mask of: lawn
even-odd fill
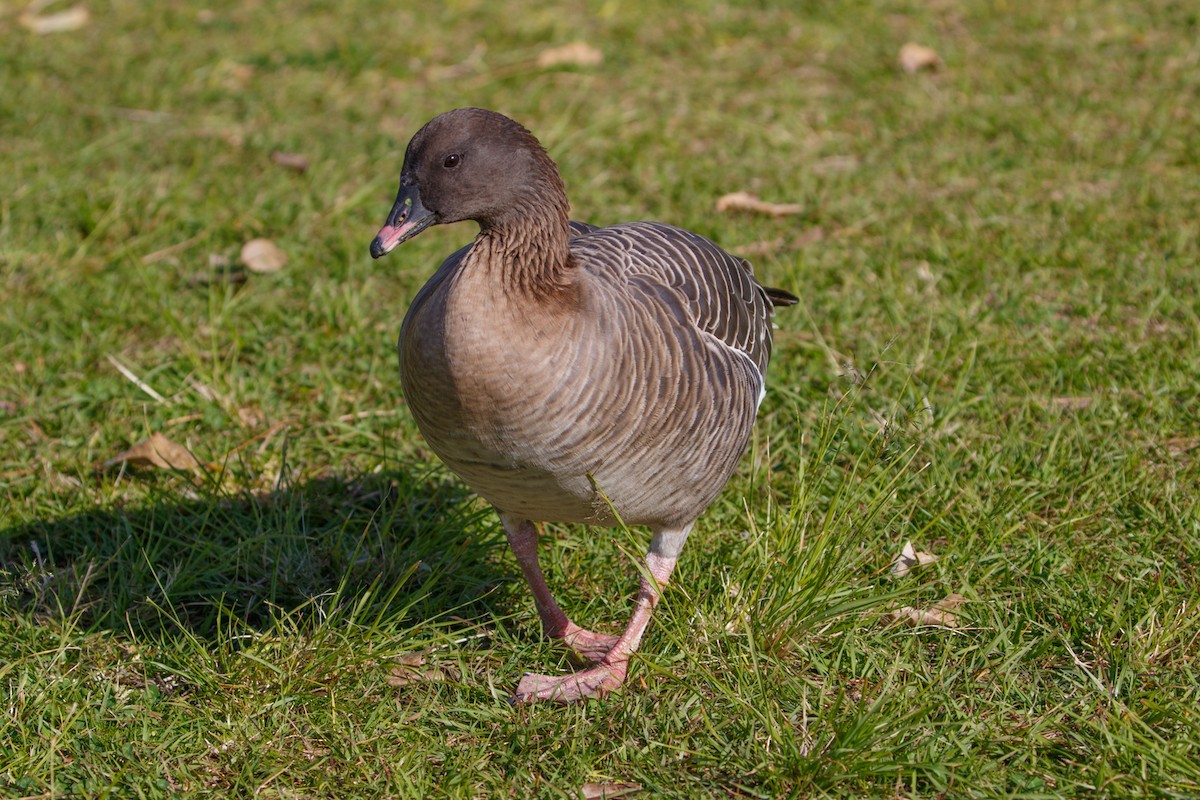
[[[1200,11],[1180,0],[781,3],[647,0],[384,3],[117,3],[88,3],[74,30],[46,33],[18,3],[0,6],[0,795],[12,797],[580,797],[627,791],[626,797],[1183,797],[1200,793]],[[471,223],[434,229],[377,262],[367,248],[390,207],[406,140],[433,114],[464,104],[500,109],[535,131],[562,169],[576,218],[599,224],[654,218],[690,228],[753,260],[759,277],[802,298],[780,314],[769,387],[751,448],[723,495],[700,520],[623,691],[571,707],[510,705],[521,671],[570,669],[565,653],[541,639],[537,615],[494,514],[428,453],[402,400],[393,344],[408,303],[439,261],[474,235]],[[551,584],[580,623],[614,631],[627,617],[646,533],[548,526],[542,546]],[[110,462],[156,432],[189,449],[204,466],[182,471]],[[738,190],[801,208],[791,216],[717,212],[717,199]],[[243,268],[242,245],[269,238],[288,258],[276,272]],[[934,49],[938,63],[910,74],[897,61],[908,41]],[[890,568],[907,541],[938,560],[899,576]],[[904,609],[928,612],[950,594],[962,596],[952,615],[905,625]]]

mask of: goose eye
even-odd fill
[[[446,156],[443,162],[443,167],[449,169],[458,166],[461,161],[461,154],[453,153]]]

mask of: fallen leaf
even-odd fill
[[[598,49],[583,41],[576,41],[568,44],[543,50],[537,57],[537,66],[543,68],[562,65],[585,66],[594,66],[600,64],[603,60],[603,53]]]
[[[966,602],[966,598],[958,593],[950,593],[938,603],[936,605],[941,608],[948,609],[954,609]]]
[[[386,679],[389,686],[402,687],[413,683],[430,682],[457,681],[460,677],[458,670],[451,665],[425,667],[425,654],[417,652],[397,657],[395,665]]]
[[[202,471],[205,465],[186,448],[176,443],[156,431],[148,438],[103,463],[101,469],[106,470],[126,464],[135,467],[147,467],[185,471]]]
[[[891,565],[892,573],[897,577],[903,577],[916,567],[923,566],[938,561],[938,556],[926,552],[916,551],[912,543],[908,540]]]
[[[889,615],[891,624],[904,623],[912,627],[936,627],[953,628],[957,627],[957,616],[944,610],[936,609],[923,610],[906,606],[892,611]]]
[[[240,256],[241,262],[251,271],[257,273],[271,273],[277,271],[287,264],[287,255],[271,239],[257,238],[244,243]]]
[[[950,612],[966,601],[960,594],[952,593],[929,609],[919,609],[907,606],[891,611],[886,618],[886,625],[906,624],[912,627],[918,627],[927,626],[931,627],[954,628],[958,627],[958,616]]]
[[[914,74],[923,70],[933,70],[940,66],[941,60],[936,51],[928,47],[912,42],[908,42],[901,47],[898,58],[899,65],[905,73]]]
[[[404,654],[399,656],[394,659],[398,665],[414,668],[423,666],[425,663],[425,652],[414,652]]]
[[[1094,401],[1092,397],[1086,396],[1061,396],[1051,398],[1050,404],[1055,407],[1068,410],[1082,410],[1090,407]]]
[[[301,154],[279,151],[271,153],[271,159],[274,163],[297,172],[302,173],[306,172],[310,165],[308,158]]]
[[[639,784],[616,782],[591,782],[584,784],[581,788],[581,793],[584,800],[611,800],[615,798],[626,797],[643,790],[643,786]]]
[[[725,195],[718,199],[716,206],[717,212],[736,212],[743,211],[774,216],[794,215],[804,213],[805,207],[799,204],[780,204],[764,201],[752,194],[745,192],[736,192]]]
[[[18,18],[18,22],[33,33],[41,35],[74,31],[82,28],[88,24],[90,17],[88,10],[80,4],[61,11],[42,15],[40,11],[50,4],[50,0],[40,0],[30,4]]]
[[[1200,447],[1200,437],[1176,437],[1165,440],[1164,444],[1168,452],[1174,456],[1179,456],[1199,447]]]

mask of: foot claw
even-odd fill
[[[552,676],[527,673],[523,675],[514,697],[516,703],[530,703],[542,700],[548,700],[561,703],[568,703],[585,698],[602,696],[617,688],[624,682],[627,664],[610,665],[600,664],[577,673],[561,676]]]

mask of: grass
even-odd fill
[[[1200,383],[1200,300],[1197,283],[1200,134],[1200,15],[1173,0],[788,4],[608,0],[551,5],[457,1],[385,9],[378,4],[103,3],[79,31],[36,37],[0,7],[0,410],[0,791],[5,796],[578,796],[585,783],[639,783],[639,796],[1114,797],[1200,795]],[[624,691],[577,707],[512,707],[507,700],[523,669],[567,669],[563,654],[540,640],[537,618],[495,518],[428,454],[401,400],[392,344],[408,301],[443,256],[472,236],[468,225],[432,230],[380,263],[365,252],[390,204],[406,138],[436,112],[467,103],[500,109],[528,124],[561,164],[577,217],[601,224],[649,217],[687,226],[753,258],[762,279],[797,292],[803,303],[780,316],[771,386],[743,469],[698,525]],[[543,549],[564,605],[586,624],[615,627],[627,615],[643,534],[552,527]],[[94,469],[153,431],[185,444],[215,468],[206,476]],[[952,591],[966,598],[956,630],[881,625],[896,606],[927,607]],[[740,189],[809,209],[790,219],[716,214],[715,198]],[[227,267],[248,238],[273,238],[291,259],[280,273],[241,275]],[[538,52],[584,37],[605,55],[598,66],[536,67]],[[894,59],[908,40],[934,47],[943,68],[906,76]],[[887,569],[906,539],[940,560],[898,580]],[[302,175],[271,162],[274,151],[301,153],[311,165]],[[114,359],[163,399],[156,400],[115,368]]]

